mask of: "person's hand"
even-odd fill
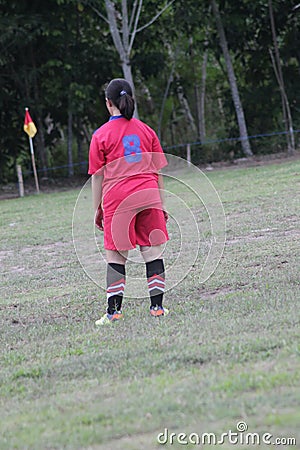
[[[164,217],[166,222],[167,222],[169,218],[168,214],[166,210],[163,210]]]
[[[95,226],[101,231],[103,231],[104,230],[103,225],[103,211],[101,205],[102,204],[100,204],[95,215]]]

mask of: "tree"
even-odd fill
[[[99,122],[107,119],[107,113],[102,101],[99,108],[98,92],[111,72],[111,60],[108,56],[112,54],[108,36],[96,30],[95,18],[88,8],[82,8],[78,3],[67,0],[51,0],[51,8],[43,3],[37,7],[36,2],[23,2],[0,0],[0,44],[1,48],[0,69],[0,104],[1,108],[0,139],[1,180],[13,176],[16,161],[21,162],[25,170],[31,168],[28,142],[22,128],[24,117],[24,107],[28,106],[38,131],[34,141],[36,149],[37,163],[38,170],[45,170],[52,166],[66,165],[68,152],[72,163],[72,136],[84,135],[85,143],[89,140],[91,132]],[[68,142],[64,139],[65,133],[68,129],[69,123]],[[45,124],[46,120],[51,122],[51,127]],[[78,122],[81,128],[74,126]]]
[[[198,96],[198,85],[196,85],[197,98],[198,110],[198,123],[199,137],[201,142],[205,141],[206,132],[205,123],[205,99],[206,87],[207,69],[208,51],[209,50],[205,49],[203,56],[201,76],[200,92],[199,99]]]
[[[137,34],[154,23],[165,10],[172,4],[174,0],[167,3],[145,24],[139,27],[139,23],[143,4],[143,0],[134,0],[134,3],[130,12],[128,8],[127,0],[121,0],[121,13],[116,8],[115,2],[110,0],[105,0],[106,17],[94,6],[92,6],[93,10],[104,20],[108,23],[111,35],[116,49],[119,55],[124,78],[132,85],[135,94],[135,85],[133,79],[132,70],[131,55],[135,39]],[[138,109],[136,104],[135,113],[135,117],[138,117]],[[121,26],[118,25],[118,18],[120,18]]]
[[[26,136],[23,131],[24,107],[28,106],[38,129],[35,144],[38,170],[65,165],[73,159],[74,163],[87,161],[88,144],[93,130],[107,120],[108,116],[103,99],[104,84],[114,76],[119,76],[121,57],[117,51],[110,31],[105,1],[95,0],[51,0],[47,3],[10,0],[0,0],[0,181],[15,180],[15,162],[22,163],[25,172],[32,169]],[[151,126],[158,128],[164,146],[174,145],[171,151],[183,156],[181,144],[195,140],[201,141],[225,139],[238,134],[238,123],[223,50],[219,43],[219,34],[212,8],[212,0],[183,0],[155,2],[151,0],[109,0],[115,11],[115,21],[122,46],[130,49],[129,62],[137,92],[139,111]],[[281,77],[277,69],[275,48],[270,21],[269,3],[265,0],[250,1],[213,0],[223,9],[219,13],[236,80],[249,134],[266,134],[282,130],[282,105],[278,98],[278,78],[284,80],[284,89],[295,127],[299,128],[300,121],[299,108],[300,96],[297,84],[300,64],[299,35],[299,9],[283,0],[272,0],[276,40],[280,62]],[[194,162],[214,161],[228,157],[235,144],[231,141],[192,147]],[[251,141],[255,153],[281,151],[286,148],[285,136],[279,133],[275,136]],[[272,49],[273,68],[268,49]],[[98,15],[93,12],[91,5],[98,10]],[[197,131],[192,130],[195,123]]]
[[[269,12],[271,26],[272,36],[274,48],[275,57],[271,49],[269,50],[276,78],[279,85],[282,103],[283,114],[287,135],[287,139],[288,153],[294,153],[295,145],[293,125],[289,102],[286,92],[282,70],[277,38],[274,16],[272,0],[268,0]]]
[[[244,154],[249,157],[253,155],[250,145],[244,113],[242,105],[240,98],[236,79],[229,51],[225,33],[219,9],[216,0],[211,0],[212,9],[215,18],[220,40],[220,44],[222,49],[227,70],[229,82],[231,87],[232,97],[236,112],[240,133],[241,143]]]
[[[1,16],[1,29],[0,33],[1,37],[1,84],[3,83],[4,96],[2,96],[2,101],[9,102],[9,107],[1,108],[4,114],[12,115],[10,124],[14,129],[16,124],[16,117],[19,117],[20,123],[23,118],[25,106],[32,107],[31,112],[38,129],[38,132],[35,139],[35,143],[41,166],[44,168],[47,166],[47,154],[45,149],[41,115],[43,100],[40,94],[38,79],[38,75],[41,58],[41,52],[37,42],[41,39],[45,24],[41,15],[41,12],[26,10],[26,6],[19,2],[8,2]],[[20,150],[14,139],[9,145],[9,151],[14,159],[14,164]],[[16,129],[11,132],[11,137],[16,136]]]

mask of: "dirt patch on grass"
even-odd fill
[[[0,262],[5,259],[5,258],[10,257],[12,256],[14,252],[11,250],[3,250],[1,251],[0,252]]]
[[[243,243],[247,243],[255,241],[263,240],[264,241],[269,239],[280,238],[289,236],[296,239],[300,237],[300,231],[296,229],[284,230],[279,231],[276,227],[271,229],[253,230],[252,234],[244,236],[237,236],[233,238],[226,240],[226,245],[231,245]]]
[[[280,153],[265,155],[254,155],[253,157],[245,158],[234,159],[226,161],[214,162],[210,164],[205,164],[199,167],[204,170],[224,169],[228,169],[243,168],[261,166],[273,164],[278,164],[295,161],[298,161],[300,157],[300,152],[296,151],[293,155],[289,155],[286,153]]]
[[[61,192],[74,189],[83,187],[86,182],[89,178],[86,176],[78,176],[80,177],[64,178],[43,178],[39,181],[40,193],[48,193]],[[0,200],[13,199],[19,197],[18,183],[9,183],[5,185],[0,185]],[[33,179],[26,179],[24,182],[25,196],[32,195],[36,195],[36,189],[35,184]]]
[[[58,241],[50,244],[38,245],[38,248],[39,252],[43,253],[43,256],[49,250],[50,254],[54,253],[56,251],[60,252],[62,249],[67,248],[74,245],[72,241],[65,242],[63,241]],[[35,247],[37,246],[26,246],[22,248],[21,253],[30,253],[37,248]]]

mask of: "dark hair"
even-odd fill
[[[105,92],[106,98],[110,100],[120,111],[125,118],[129,120],[132,118],[134,112],[135,104],[133,97],[132,89],[129,83],[124,79],[119,78],[111,80],[107,87]]]

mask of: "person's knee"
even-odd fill
[[[112,250],[106,250],[106,257],[107,263],[125,264],[127,259],[128,253],[127,251],[121,252],[116,251]]]
[[[163,250],[162,245],[157,245],[159,246],[141,246],[140,249],[142,256],[145,262],[149,262],[154,260],[162,258],[162,254]]]

